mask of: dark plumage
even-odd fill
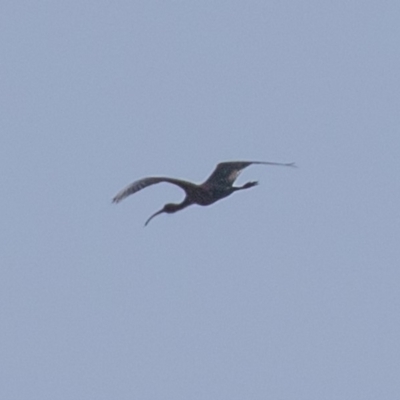
[[[258,182],[249,182],[239,187],[232,186],[242,170],[252,164],[259,164],[295,167],[294,163],[281,163],[253,161],[237,161],[235,162],[223,162],[218,164],[215,169],[206,181],[199,185],[183,180],[165,177],[152,177],[144,178],[134,182],[123,189],[113,198],[113,202],[118,203],[126,197],[154,184],[165,182],[178,186],[185,191],[186,195],[182,203],[176,204],[168,203],[160,210],[149,217],[145,224],[145,226],[149,223],[152,218],[161,213],[173,213],[193,204],[196,204],[204,206],[209,205],[219,200],[228,196],[236,191],[250,188],[258,184]]]

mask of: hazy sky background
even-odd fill
[[[10,400],[106,399],[283,400],[400,399],[400,129],[400,1],[235,1],[27,1],[3,0],[0,9],[0,165],[1,171],[0,398]],[[258,179],[261,185],[205,208],[194,206],[176,214],[159,216],[143,229],[146,218],[167,203],[183,199],[182,190],[164,183],[147,189],[115,206],[110,199],[125,185],[144,176],[162,175],[202,182],[219,162],[229,160],[262,160],[298,163],[299,169],[258,166],[246,168],[237,183]]]

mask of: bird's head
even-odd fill
[[[182,208],[181,204],[168,203],[160,210],[155,213],[149,217],[145,224],[146,227],[152,218],[153,219],[156,216],[162,213],[169,213],[167,214],[173,213],[182,209]]]

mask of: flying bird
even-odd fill
[[[164,177],[149,177],[138,180],[132,183],[120,191],[113,199],[113,203],[118,203],[128,196],[137,192],[149,186],[163,182],[174,184],[184,190],[186,195],[183,201],[178,204],[168,203],[160,210],[149,217],[145,223],[146,227],[152,218],[162,213],[174,213],[194,204],[205,206],[209,205],[226,197],[237,191],[247,189],[257,185],[257,181],[248,182],[242,186],[233,186],[233,184],[243,169],[253,164],[257,164],[296,167],[294,163],[284,163],[253,161],[235,161],[233,162],[223,162],[218,164],[213,172],[205,182],[199,185],[194,183],[179,179]]]

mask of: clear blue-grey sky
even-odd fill
[[[126,399],[262,400],[269,399],[295,400],[400,399],[400,155],[400,1],[380,1],[186,1],[92,1],[42,2],[3,0],[0,15],[0,73],[1,261],[0,398],[9,400]],[[298,163],[299,169],[253,166],[246,169],[237,181],[260,180],[260,186],[236,194],[209,207],[194,206],[174,215],[161,215],[143,229],[146,218],[167,203],[181,201],[182,190],[164,183],[144,190],[115,206],[110,199],[125,185],[144,176],[162,175],[202,182],[218,162],[229,160],[261,160]]]

